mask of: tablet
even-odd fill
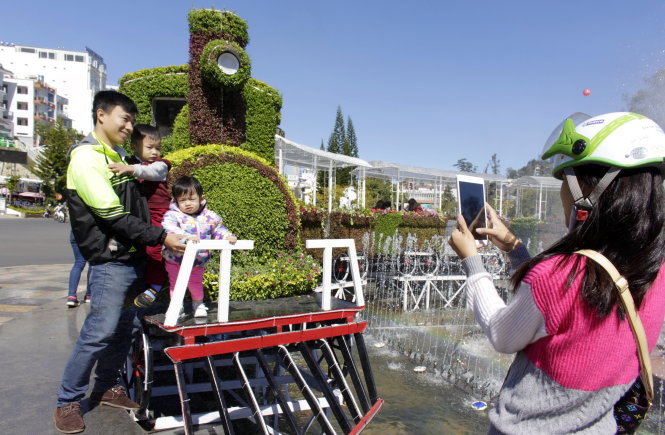
[[[483,178],[463,175],[457,175],[457,186],[458,208],[459,213],[463,216],[468,227],[476,240],[487,240],[487,235],[481,235],[476,232],[476,228],[486,228],[487,223],[485,204],[485,186]]]

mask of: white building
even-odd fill
[[[7,101],[6,96],[6,88],[4,85],[4,74],[11,74],[11,72],[3,68],[2,64],[0,64],[0,146],[9,146],[8,141],[12,140],[14,136],[14,124],[11,119],[13,115],[5,101]]]
[[[71,119],[73,128],[85,134],[92,130],[93,126],[92,117],[92,101],[95,93],[106,88],[106,67],[102,57],[86,46],[86,51],[77,51],[29,46],[17,45],[10,43],[0,43],[0,64],[12,71],[15,77],[24,78],[32,77],[40,78],[58,91],[60,95],[68,100],[68,106],[64,108]]]
[[[1,88],[4,92],[2,103],[9,115],[7,119],[13,122],[14,136],[27,146],[35,146],[40,145],[35,136],[35,123],[54,123],[59,116],[63,121],[63,125],[71,127],[72,123],[65,109],[68,103],[67,99],[58,94],[55,88],[49,86],[42,77],[34,78],[19,78],[5,73],[4,82]]]

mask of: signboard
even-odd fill
[[[4,149],[0,148],[0,162],[12,163],[27,164],[27,153],[22,151],[18,151],[11,149]]]
[[[6,213],[6,197],[2,196],[0,196],[0,213]]]

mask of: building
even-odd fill
[[[68,100],[59,94],[56,89],[47,84],[42,77],[19,78],[5,73],[1,89],[4,93],[2,105],[9,114],[8,119],[13,123],[13,137],[17,138],[28,147],[40,145],[35,132],[35,126],[39,123],[55,123],[58,118],[62,119],[63,125],[71,127],[72,123],[65,108],[68,104]]]
[[[6,94],[6,88],[4,85],[4,74],[11,74],[11,71],[4,69],[1,63],[0,65],[0,138],[0,146],[9,147],[9,141],[13,141],[14,133],[14,124],[12,120],[13,114],[9,109],[8,104],[4,103],[7,101]]]
[[[68,50],[19,45],[11,43],[0,43],[0,64],[13,72],[13,76],[19,78],[28,78],[32,77],[57,89],[60,96],[68,100],[67,106],[63,108],[71,119],[73,128],[84,134],[93,129],[92,116],[92,101],[95,93],[106,88],[106,66],[102,57],[86,46],[86,51],[74,51]]]

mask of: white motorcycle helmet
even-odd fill
[[[562,180],[562,170],[567,167],[572,167],[592,163],[623,168],[629,168],[645,166],[653,166],[665,169],[664,161],[665,153],[665,133],[655,122],[641,115],[625,112],[615,112],[593,117],[580,113],[573,114],[558,126],[547,141],[541,159],[553,158],[553,176]]]
[[[589,212],[594,206],[602,193],[623,168],[656,167],[665,174],[665,133],[655,122],[639,114],[624,112],[615,112],[593,117],[580,113],[575,113],[558,126],[550,136],[543,149],[542,160],[551,159],[553,166],[552,175],[560,180],[565,176],[573,198],[575,208],[568,228],[573,229],[577,222],[585,220]],[[587,197],[583,195],[574,172],[574,167],[586,164],[595,164],[607,166],[609,170]]]

